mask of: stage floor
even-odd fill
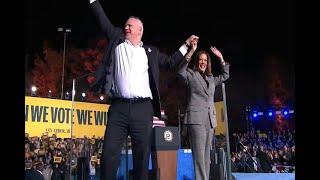
[[[232,173],[232,174],[236,179],[237,180],[295,180],[295,174],[293,173]]]

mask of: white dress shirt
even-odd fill
[[[258,171],[257,165],[257,161],[256,157],[253,157],[253,162],[254,170],[257,171]]]
[[[96,174],[96,170],[95,166],[92,165],[91,162],[89,164],[90,172],[89,172],[91,176],[97,175]]]
[[[112,89],[115,97],[126,98],[153,98],[149,82],[149,77],[148,68],[149,70],[148,59],[145,49],[143,47],[143,41],[138,45],[134,46],[129,40],[125,40],[125,42],[121,43],[115,48],[114,61],[115,61],[114,66],[114,78],[113,85]],[[179,50],[184,56],[188,52],[182,45]]]
[[[114,79],[112,89],[115,97],[126,98],[153,98],[149,82],[149,73],[148,71],[149,67],[148,62],[148,58],[145,50],[143,47],[143,41],[138,45],[134,46],[129,40],[125,40],[125,42],[121,43],[115,48],[114,65]],[[183,45],[179,49],[183,56],[188,52]]]
[[[152,100],[152,95],[149,83],[149,77],[148,70],[149,68],[148,63],[148,59],[145,50],[142,46],[143,45],[142,41],[138,46],[133,46],[129,40],[124,40],[126,41],[120,44],[115,48],[114,61],[115,61],[114,66],[114,74],[113,91],[115,97],[128,98],[146,98],[150,97]]]

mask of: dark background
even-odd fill
[[[223,53],[224,59],[230,63],[230,78],[226,83],[226,87],[229,122],[232,123],[231,128],[244,126],[243,115],[246,105],[268,104],[270,95],[269,87],[271,75],[279,71],[283,86],[290,95],[290,107],[295,103],[295,68],[296,18],[295,1],[289,0],[247,1],[233,1],[229,0],[217,1],[208,1],[200,0],[187,2],[183,1],[121,1],[99,0],[113,24],[117,26],[123,26],[130,15],[139,16],[143,23],[145,31],[143,39],[145,43],[152,44],[169,51],[176,50],[192,33],[200,37],[198,48],[210,51],[209,46],[215,46]],[[68,37],[68,43],[72,43],[81,48],[89,48],[91,39],[95,39],[101,36],[93,17],[88,8],[88,0],[57,0],[53,1],[33,0],[25,0],[24,13],[24,23],[25,53],[35,52],[42,44],[43,40],[49,40],[58,47],[61,39],[57,32],[57,27],[70,27],[73,31]]]

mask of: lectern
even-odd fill
[[[160,178],[160,180],[176,180],[177,176],[177,160],[178,150],[180,147],[180,136],[178,127],[169,126],[163,127],[157,126],[153,128],[152,139],[151,153],[152,161],[152,167],[154,172],[159,172],[160,176],[156,179]]]

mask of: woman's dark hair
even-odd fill
[[[199,59],[200,55],[205,54],[207,55],[207,67],[204,73],[206,74],[204,75],[210,76],[212,75],[211,68],[211,59],[209,53],[206,51],[202,50],[198,52],[197,52],[194,60],[195,60],[193,68],[193,70],[198,71],[199,61]]]

